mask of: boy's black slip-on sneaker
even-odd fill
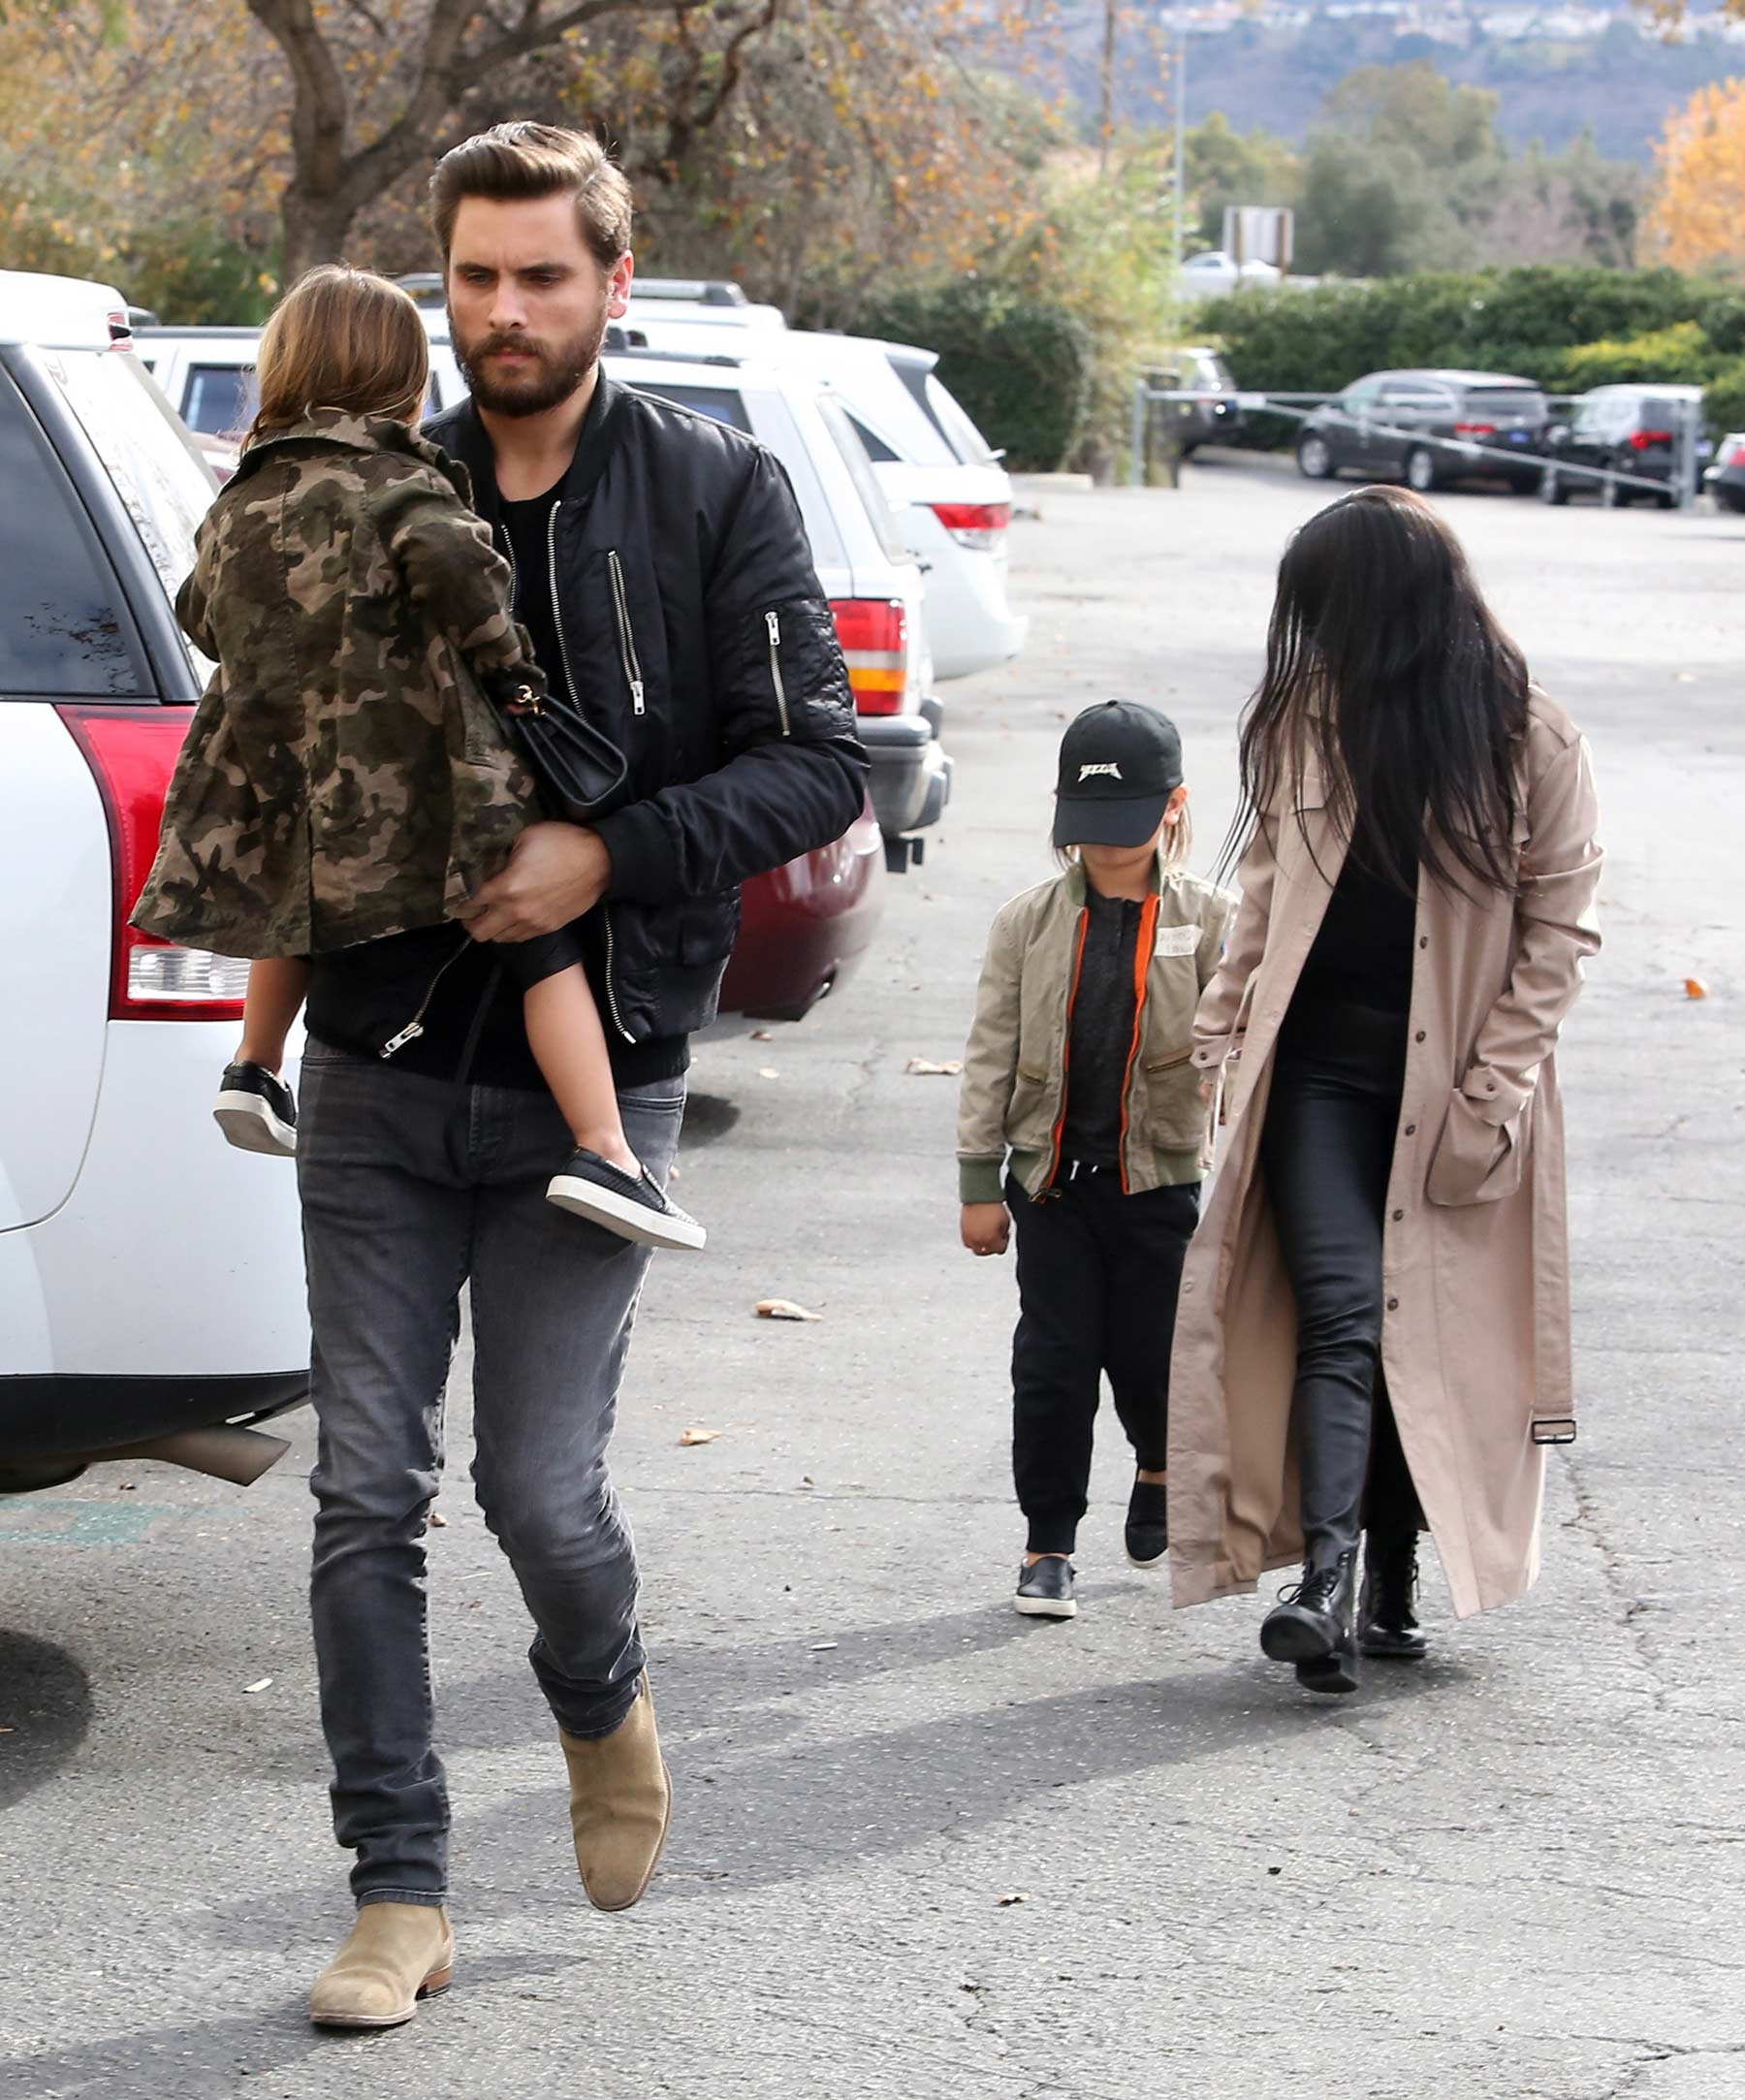
[[[1018,1612],[1024,1615],[1056,1619],[1075,1618],[1078,1608],[1073,1595],[1074,1570],[1069,1561],[1057,1555],[1049,1555],[1021,1568],[1014,1604]]]

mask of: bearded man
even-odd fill
[[[445,927],[319,957],[309,999],[299,1141],[320,1436],[311,1599],[336,1836],[354,1854],[355,1926],[310,2003],[322,2024],[394,2026],[451,1979],[446,1785],[434,1743],[422,1543],[441,1466],[441,1409],[463,1285],[471,1283],[477,1493],[488,1524],[509,1557],[536,1630],[529,1656],[568,1763],[574,1845],[586,1894],[601,1910],[628,1909],[650,1884],[672,1806],[638,1626],[635,1550],[606,1468],[607,1445],[649,1251],[554,1208],[543,1192],[567,1134],[527,1045],[519,991]],[[672,1168],[684,1100],[688,1035],[711,1019],[738,923],[740,883],[841,836],[862,809],[865,772],[846,674],[793,493],[777,460],[741,431],[614,383],[598,366],[608,320],[623,315],[633,279],[626,180],[591,137],[520,121],[470,138],[439,162],[430,187],[455,344],[472,398],[427,430],[469,467],[477,505],[514,569],[517,609],[553,692],[572,698],[626,754],[636,798],[593,827],[535,823],[466,913],[474,943],[522,940],[576,924],[610,1041],[625,1136],[659,1184]]]

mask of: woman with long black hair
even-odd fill
[[[1183,1285],[1172,1384],[1169,1535],[1177,1605],[1253,1587],[1262,1570],[1302,1558],[1302,1578],[1263,1622],[1262,1648],[1316,1691],[1354,1690],[1360,1654],[1415,1660],[1426,1648],[1413,1612],[1418,1530],[1429,1527],[1461,1616],[1519,1596],[1537,1575],[1544,1444],[1573,1439],[1562,1119],[1553,1046],[1599,939],[1593,910],[1602,861],[1590,754],[1575,725],[1530,680],[1522,654],[1489,612],[1455,536],[1430,505],[1402,489],[1371,487],[1342,497],[1297,532],[1282,560],[1265,673],[1241,731],[1241,913],[1196,1021],[1195,1061],[1223,1094],[1224,1156]]]

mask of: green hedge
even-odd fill
[[[1733,414],[1745,360],[1745,295],[1664,270],[1635,272],[1547,266],[1472,274],[1436,273],[1358,285],[1325,285],[1312,292],[1249,294],[1218,300],[1199,309],[1197,329],[1222,340],[1240,387],[1267,391],[1336,392],[1369,370],[1446,365],[1522,373],[1560,393],[1631,377],[1712,384],[1711,418]],[[1266,417],[1261,431],[1276,442],[1285,419]]]
[[[855,333],[929,347],[939,354],[938,374],[995,447],[1004,448],[1007,465],[1019,471],[1053,471],[1063,464],[1083,432],[1090,398],[1093,360],[1092,340],[1080,321],[1059,307],[978,277],[967,277],[936,288],[895,293],[870,301],[856,313]]]

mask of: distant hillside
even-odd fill
[[[1466,16],[1439,7],[1432,36],[1412,26],[1422,16],[1418,8],[1398,4],[1388,14],[1268,6],[1215,33],[1188,35],[1188,112],[1192,124],[1221,110],[1238,131],[1261,127],[1299,142],[1314,127],[1325,93],[1358,65],[1429,60],[1453,82],[1494,89],[1501,97],[1498,129],[1517,145],[1539,140],[1554,150],[1590,129],[1601,150],[1610,158],[1647,162],[1666,116],[1702,84],[1745,74],[1745,45],[1704,33],[1681,45],[1666,45],[1641,35],[1628,16],[1585,8],[1539,14],[1537,20],[1560,27],[1572,16],[1588,31],[1577,38],[1532,35],[1533,10],[1502,7]],[[1126,53],[1120,73],[1122,116],[1140,125],[1168,124],[1173,118],[1172,92],[1148,77],[1136,50]],[[1089,37],[1080,35],[1071,84],[1088,109],[1095,106],[1096,77]],[[1222,6],[1190,10],[1201,20],[1226,16]],[[1464,43],[1448,42],[1450,16]]]

